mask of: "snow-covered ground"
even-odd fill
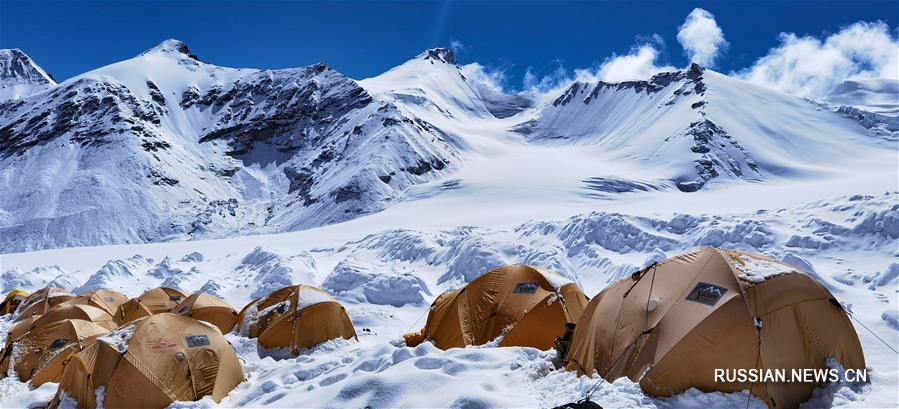
[[[228,336],[244,360],[249,379],[220,404],[227,406],[273,406],[382,407],[461,406],[496,407],[551,406],[578,399],[597,381],[555,369],[552,352],[521,348],[477,347],[440,352],[427,343],[415,348],[400,347],[401,334],[422,327],[428,305],[440,292],[459,286],[495,266],[516,262],[546,266],[579,283],[591,295],[650,261],[669,257],[703,244],[761,252],[784,260],[814,275],[866,325],[895,345],[899,336],[897,314],[899,279],[899,194],[894,191],[870,195],[840,196],[748,211],[736,206],[734,212],[678,211],[652,213],[627,204],[615,211],[598,206],[596,211],[545,220],[447,227],[465,216],[399,217],[407,210],[397,208],[353,222],[300,232],[219,240],[63,249],[2,256],[4,292],[13,287],[35,289],[52,282],[81,290],[106,287],[137,295],[144,289],[165,283],[190,291],[206,291],[223,297],[238,308],[254,297],[290,283],[307,283],[325,288],[346,305],[360,335],[360,341],[333,341],[315,348],[295,359],[277,361],[259,356],[255,342],[234,334]],[[833,385],[819,391],[810,407],[825,405],[856,407],[896,407],[897,357],[862,327],[857,328],[873,378],[869,385]],[[624,379],[602,384],[593,399],[608,407],[745,407],[748,395],[690,392],[666,400],[645,396],[637,385]],[[0,382],[4,407],[39,403],[53,393],[47,386],[31,391],[21,383],[6,379]],[[741,190],[722,188],[716,196],[723,200]],[[214,406],[210,400],[183,406],[196,407]]]

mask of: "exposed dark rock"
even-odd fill
[[[334,199],[336,203],[340,203],[352,200],[358,200],[362,196],[365,191],[364,188],[355,183],[351,183],[341,187],[332,192],[331,195]]]
[[[195,87],[191,86],[185,90],[182,94],[180,105],[183,109],[187,109],[194,105],[200,97],[200,91]]]
[[[431,163],[423,160],[419,161],[415,166],[411,167],[406,167],[404,170],[409,173],[419,176],[424,174],[433,170],[442,170],[447,165],[444,161],[434,158]]]
[[[160,90],[156,85],[156,84],[151,81],[147,81],[146,84],[149,90],[150,95],[152,100],[158,104],[159,106],[164,107],[166,103],[166,99]]]
[[[746,171],[756,173],[750,177],[760,177],[757,163],[750,157],[739,143],[715,123],[707,119],[703,119],[692,123],[686,131],[685,135],[693,138],[694,143],[690,151],[701,155],[694,162],[698,180],[684,180],[675,182],[679,190],[690,192],[701,189],[707,181],[718,177],[723,173],[738,177],[747,176]],[[746,167],[740,166],[743,162]]]
[[[179,182],[177,179],[171,178],[164,175],[155,169],[151,169],[147,177],[151,179],[154,185],[164,185],[173,186],[178,184]]]
[[[457,62],[455,58],[452,50],[447,48],[434,48],[426,51],[424,59],[426,60],[442,62],[454,65],[457,65]]]
[[[578,92],[581,87],[585,85],[579,82],[575,82],[561,95],[557,99],[553,101],[553,106],[567,105],[572,99],[576,97]]]
[[[214,128],[201,137],[200,141],[227,140],[230,148],[229,155],[240,158],[253,151],[257,144],[265,144],[286,155],[283,159],[304,146],[313,146],[321,142],[321,138],[336,127],[336,119],[341,118],[350,111],[366,106],[373,99],[353,81],[341,75],[323,64],[318,64],[307,68],[259,72],[241,80],[226,88],[214,87],[196,101],[195,105],[201,109],[227,109],[228,113],[221,116]],[[318,84],[328,84],[325,88]]]
[[[0,128],[0,156],[21,153],[33,146],[39,145],[60,137],[67,137],[71,140],[86,146],[99,146],[109,142],[109,137],[131,135],[147,140],[156,139],[156,133],[152,126],[161,123],[160,113],[140,100],[134,97],[128,89],[121,84],[89,79],[81,79],[65,87],[53,90],[46,97],[47,103],[32,105],[30,109],[11,112],[10,120]]]
[[[171,146],[168,142],[162,141],[144,141],[141,145],[144,150],[150,152],[157,152],[157,151],[171,148]]]
[[[312,197],[310,193],[315,181],[313,173],[308,169],[305,168],[298,170],[288,167],[284,169],[285,176],[289,179],[289,187],[288,192],[291,193],[297,192],[299,198],[303,199],[303,205],[308,206],[316,202],[316,198]]]

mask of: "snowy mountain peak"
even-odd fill
[[[424,60],[435,61],[454,65],[458,65],[452,50],[447,48],[433,48],[427,50],[421,54],[417,57]]]
[[[142,53],[141,55],[145,55],[155,53],[162,53],[178,55],[192,59],[196,61],[200,61],[198,57],[194,54],[184,42],[174,39],[168,39],[163,41],[156,46]]]
[[[0,101],[23,98],[56,85],[55,80],[40,67],[26,54],[18,48],[0,50]]]
[[[26,54],[17,47],[12,49],[0,49],[0,79],[16,79],[22,82],[38,83],[55,84],[55,81]]]
[[[577,100],[586,105],[601,96],[601,94],[610,90],[614,92],[628,90],[638,93],[654,94],[662,91],[673,84],[680,86],[685,85],[693,90],[683,88],[677,95],[694,93],[701,96],[705,91],[705,85],[703,81],[703,75],[706,70],[694,62],[688,69],[661,73],[652,76],[649,80],[636,80],[617,82],[596,81],[595,83],[583,82],[575,82],[563,91],[551,104],[555,107],[563,106]]]
[[[855,107],[869,112],[896,117],[899,113],[899,81],[885,78],[855,78],[844,81],[838,85],[825,96],[823,100],[834,105]]]
[[[686,70],[687,73],[692,75],[697,76],[701,75],[704,71],[704,68],[699,65],[700,64],[695,63],[691,63],[690,67]]]

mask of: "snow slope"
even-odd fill
[[[802,99],[770,91],[700,67],[694,64],[687,71],[658,74],[648,81],[630,81],[616,84],[604,83],[574,83],[543,108],[535,120],[522,123],[517,130],[538,142],[586,144],[600,146],[616,155],[658,169],[682,191],[696,191],[712,179],[736,179],[759,181],[780,178],[808,178],[824,173],[838,172],[863,166],[871,157],[889,161],[895,148],[888,142],[860,129],[858,124],[820,109],[818,105]],[[850,147],[858,155],[849,157],[842,154]]]

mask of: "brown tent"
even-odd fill
[[[32,315],[32,316],[14,323],[7,334],[3,348],[0,352],[0,373],[0,377],[6,374],[6,369],[8,368],[8,364],[7,360],[10,359],[12,352],[11,346],[14,340],[17,340],[26,334],[31,329],[34,322],[36,320],[41,316],[37,315]]]
[[[48,287],[38,290],[30,295],[19,305],[17,321],[36,315],[41,315],[45,313],[54,306],[69,300],[75,297],[73,294],[61,288],[54,288]]]
[[[5,342],[4,348],[8,347],[12,341],[17,339],[24,335],[32,328],[33,324],[41,315],[33,315],[33,316],[14,323],[10,329],[7,335]]]
[[[164,287],[158,287],[147,291],[138,297],[131,299],[120,305],[114,317],[117,322],[122,325],[140,318],[147,316],[161,313],[170,312],[188,296],[176,289]]]
[[[90,321],[75,319],[68,319],[48,324],[40,327],[35,327],[17,340],[12,341],[11,347],[6,350],[0,362],[0,377],[5,377],[11,364],[20,380],[27,381],[31,379],[32,375],[43,367],[58,353],[69,344],[80,342],[84,339],[96,335],[107,333],[108,329]]]
[[[30,381],[31,387],[37,387],[47,382],[60,383],[65,365],[71,355],[76,354],[96,342],[98,338],[107,334],[106,332],[101,334],[96,334],[80,340],[77,342],[70,343],[54,354],[48,361],[35,371]]]
[[[342,305],[329,295],[318,288],[302,285],[297,285],[279,289],[271,294],[251,302],[241,312],[239,323],[241,332],[245,332],[249,338],[258,338],[258,342],[262,347],[272,349],[282,348],[289,349],[292,354],[298,355],[301,348],[308,348],[331,339],[342,338],[346,339],[355,338],[356,334],[352,321]]]
[[[431,339],[439,349],[485,344],[503,335],[500,346],[528,346],[546,350],[553,347],[555,339],[565,333],[565,324],[575,322],[580,318],[588,299],[575,283],[567,283],[558,275],[542,268],[516,264],[498,268],[484,274],[462,288],[441,294],[431,306],[425,327],[419,333],[407,334],[406,339],[408,345],[413,346],[425,339]]]
[[[105,311],[99,308],[87,305],[67,305],[65,303],[55,306],[45,314],[33,321],[32,328],[38,328],[59,321],[67,319],[78,319],[93,322],[110,331],[118,327],[112,316]]]
[[[811,396],[816,383],[780,383],[716,382],[715,369],[785,369],[788,377],[792,369],[826,369],[825,358],[834,357],[846,368],[865,369],[864,356],[856,333],[845,312],[830,292],[812,278],[779,261],[760,255],[710,248],[701,248],[654,265],[611,285],[592,300],[577,325],[566,360],[566,368],[588,374],[597,373],[609,381],[625,376],[640,384],[647,393],[658,396],[670,396],[694,387],[703,391],[735,392],[748,389],[771,407],[796,407]]]
[[[71,305],[90,305],[104,310],[113,317],[117,313],[118,307],[128,301],[128,297],[123,294],[116,291],[106,290],[96,290],[80,294],[74,298],[65,302],[64,304]]]
[[[51,408],[59,407],[63,399],[74,399],[78,409],[102,406],[112,408],[163,408],[175,401],[194,401],[208,395],[218,403],[245,378],[235,351],[216,328],[187,317],[165,312],[137,320],[99,339],[68,359],[56,395],[50,404]],[[96,393],[99,387],[104,387],[102,394]],[[97,402],[97,395],[102,396],[103,402]]]
[[[203,293],[197,293],[188,297],[174,309],[175,313],[186,316],[212,324],[219,328],[223,334],[228,333],[233,329],[238,320],[238,313],[229,305],[224,301],[214,296]]]

